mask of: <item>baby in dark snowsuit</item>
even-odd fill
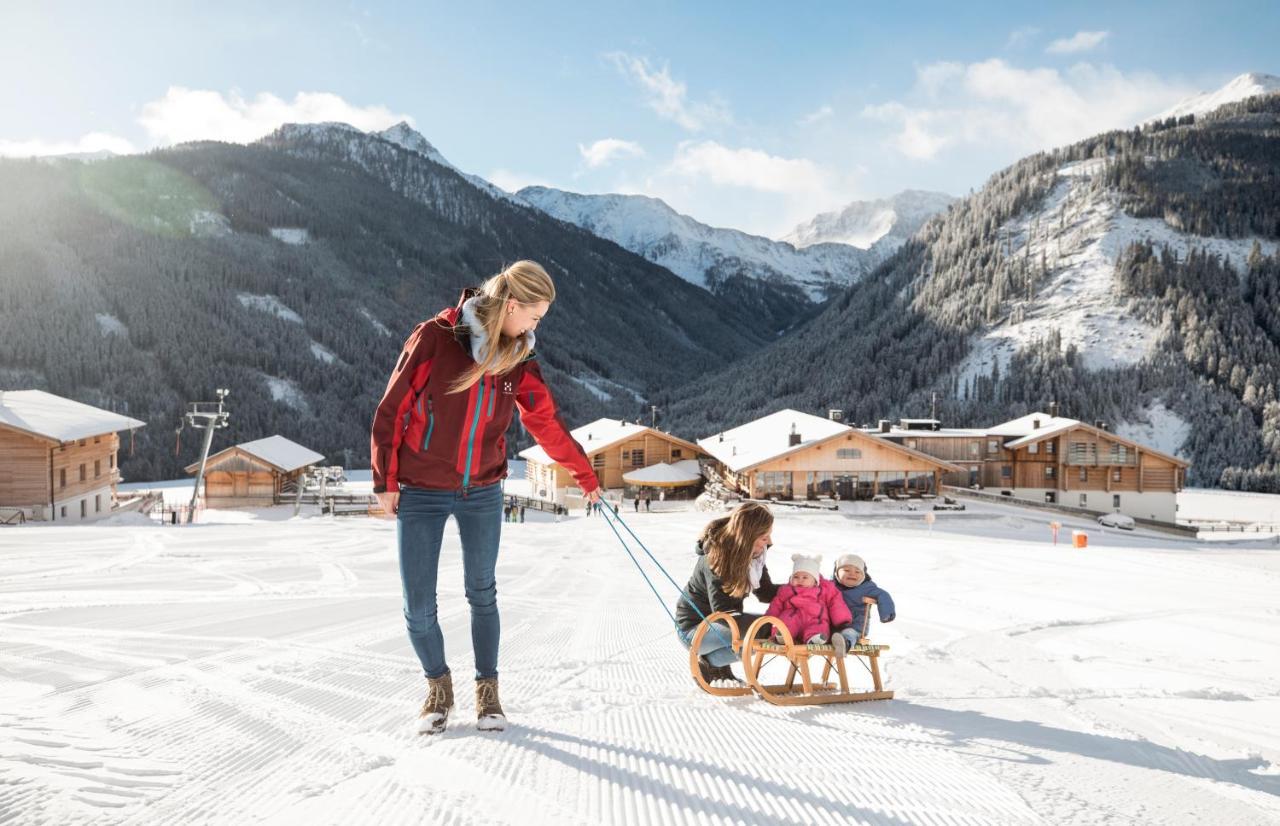
[[[879,618],[882,623],[892,622],[896,615],[894,603],[889,593],[876,585],[868,575],[864,560],[856,554],[846,554],[836,560],[833,579],[851,613],[852,624],[841,632],[849,646],[857,644],[863,629],[868,606],[863,603],[863,596],[876,598]]]

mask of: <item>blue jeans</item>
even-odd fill
[[[730,642],[731,638],[730,631],[722,624],[718,623],[705,634],[700,645],[699,654],[706,658],[707,662],[714,667],[727,666],[740,660],[740,656],[733,652]],[[691,648],[693,636],[697,629],[697,625],[688,630],[679,630],[678,635],[686,649]],[[716,633],[717,628],[720,633]]]
[[[437,678],[449,672],[445,658],[443,637],[437,617],[437,580],[441,545],[446,522],[452,514],[457,523],[461,541],[465,592],[471,615],[471,630],[477,679],[496,677],[500,630],[496,593],[495,569],[501,531],[503,502],[501,484],[495,484],[463,490],[437,490],[403,487],[399,499],[397,527],[404,614],[411,642],[427,676]]]

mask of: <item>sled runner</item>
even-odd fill
[[[849,646],[845,657],[839,657],[831,643],[823,645],[796,643],[783,623],[776,617],[764,616],[754,621],[742,636],[733,615],[722,612],[711,613],[696,629],[690,645],[690,667],[695,680],[704,691],[716,696],[741,696],[755,692],[768,702],[779,705],[807,705],[891,699],[894,692],[884,690],[878,664],[879,654],[890,646],[870,643],[866,638],[870,617],[868,609],[858,644]],[[740,654],[747,684],[738,686],[715,685],[705,681],[698,666],[700,645],[707,633],[729,633],[734,651]],[[864,657],[875,688],[870,691],[851,691],[845,665],[848,656]],[[759,676],[764,665],[780,657],[790,664],[785,683],[770,685],[762,682]],[[816,682],[811,677],[810,660],[815,657],[823,659],[822,678]],[[782,641],[776,642],[770,638],[770,629],[776,629]],[[871,597],[863,597],[863,603],[869,606],[877,601]],[[839,682],[829,681],[834,670]]]

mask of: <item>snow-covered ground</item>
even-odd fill
[[[309,232],[306,228],[282,227],[269,229],[269,231],[272,237],[286,244],[293,245],[304,245],[310,242]]]
[[[1239,523],[1270,524],[1280,526],[1280,495],[1272,494],[1197,488],[1187,488],[1177,495],[1179,521],[1211,522],[1218,521]]]
[[[503,626],[502,695],[512,726],[500,735],[474,731],[468,624],[456,531],[447,530],[440,579],[441,618],[458,687],[459,707],[448,732],[432,739],[411,732],[424,683],[402,627],[394,522],[292,515],[292,508],[207,513],[204,525],[160,528],[131,515],[88,526],[35,525],[0,531],[0,821],[20,823],[663,823],[932,823],[1280,823],[1280,638],[1274,633],[1280,550],[1274,543],[1207,546],[1149,534],[1092,530],[1088,550],[1052,545],[1044,515],[1002,505],[972,505],[963,513],[940,513],[931,532],[920,514],[882,510],[865,516],[778,508],[770,567],[784,577],[794,551],[859,552],[898,603],[899,620],[872,633],[892,648],[885,661],[894,701],[781,709],[751,698],[715,699],[696,690],[668,619],[600,516],[554,522],[541,513],[505,529],[498,571]],[[622,515],[681,583],[693,562],[692,541],[708,516],[693,511],[637,514]],[[655,579],[670,602],[674,588]]]
[[[1150,403],[1140,411],[1138,418],[1132,421],[1117,423],[1115,427],[1116,434],[1170,455],[1174,455],[1183,458],[1190,458],[1188,454],[1182,452],[1181,448],[1191,433],[1191,424],[1165,406],[1162,400]]]
[[[273,315],[286,321],[299,324],[303,323],[302,317],[296,312],[283,303],[276,295],[259,295],[248,293],[237,293],[237,299],[244,307]]]

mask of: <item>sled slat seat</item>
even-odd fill
[[[847,648],[845,657],[839,657],[831,644],[797,644],[784,624],[777,617],[763,616],[752,622],[745,634],[740,633],[734,615],[718,611],[705,618],[695,631],[690,647],[690,666],[694,679],[705,692],[718,696],[742,696],[753,692],[774,705],[807,705],[892,699],[893,691],[884,691],[878,663],[880,653],[889,649],[888,645],[870,643],[866,636],[874,598],[864,597],[863,602],[867,607],[859,642]],[[705,682],[701,674],[698,654],[707,632],[723,634],[727,631],[734,652],[740,655],[746,678],[746,685],[729,686]],[[850,691],[845,665],[848,656],[864,657],[875,688],[870,691]],[[790,664],[785,683],[775,685],[762,683],[760,672],[767,659],[782,657]],[[824,663],[821,679],[815,682],[811,678],[809,662],[812,657],[820,657]],[[838,678],[838,683],[828,682],[833,671]]]
[[[846,655],[868,655],[876,652],[889,650],[890,646],[885,644],[872,644],[868,643],[848,646],[846,650]],[[785,654],[789,649],[785,644],[768,640],[757,640],[754,644],[757,650],[775,654]],[[834,646],[829,643],[825,644],[810,644],[796,646],[805,648],[813,655],[834,656],[835,652]]]

